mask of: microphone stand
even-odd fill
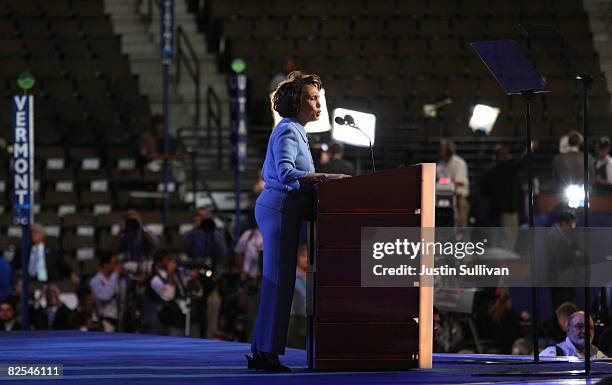
[[[347,122],[346,124],[351,127],[356,129],[360,132],[368,139],[371,158],[372,169],[374,173],[376,172],[375,165],[373,150],[372,144],[371,140],[367,134],[361,130],[358,126],[353,123],[349,123]]]

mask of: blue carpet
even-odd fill
[[[64,365],[64,379],[55,381],[43,380],[7,379],[4,383],[27,384],[144,384],[148,385],[167,384],[384,384],[486,384],[497,383],[509,385],[522,383],[539,384],[566,384],[579,385],[596,383],[599,378],[612,374],[612,362],[593,362],[593,371],[601,373],[592,376],[590,380],[580,376],[559,375],[551,372],[582,369],[582,362],[546,362],[538,365],[529,363],[528,357],[469,355],[434,355],[434,369],[399,372],[310,372],[306,367],[306,355],[304,351],[289,349],[281,361],[293,369],[292,373],[275,374],[251,371],[245,368],[244,353],[249,352],[249,345],[220,341],[119,333],[113,334],[67,331],[63,332],[22,332],[0,333],[0,364],[17,363],[60,363]],[[515,372],[514,376],[500,376],[499,372]],[[524,371],[536,371],[540,375],[523,375]],[[504,363],[495,362],[500,359],[513,359]]]

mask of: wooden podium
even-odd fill
[[[420,282],[420,287],[400,288],[361,287],[360,263],[361,227],[435,227],[435,164],[430,163],[411,166],[324,183],[318,186],[316,197],[316,222],[311,222],[307,309],[309,324],[307,348],[309,367],[315,370],[401,370],[431,367],[433,311],[433,288],[431,283]],[[433,266],[433,257],[421,256],[422,263]]]

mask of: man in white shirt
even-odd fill
[[[242,234],[237,243],[234,250],[235,253],[237,266],[241,267],[241,275],[243,278],[256,278],[260,273],[260,260],[263,249],[263,239],[259,229],[256,225],[255,227],[248,229]]]
[[[553,159],[552,166],[552,176],[553,188],[559,191],[563,191],[570,185],[582,185],[584,180],[584,155],[581,149],[583,145],[583,138],[581,134],[575,131],[571,131],[568,135],[568,145],[567,152],[556,155]],[[588,159],[589,182],[593,184],[594,178],[594,164],[591,155],[587,153]]]
[[[583,311],[578,311],[569,316],[568,322],[567,336],[565,340],[555,345],[549,346],[540,353],[540,357],[571,356],[581,358],[585,358],[585,320]],[[590,353],[592,358],[608,358],[598,348],[591,344]],[[589,323],[590,331],[590,344],[594,336],[594,323],[591,318]]]
[[[437,179],[444,177],[450,178],[451,182],[455,185],[455,192],[457,200],[455,214],[456,221],[455,224],[459,227],[467,227],[468,223],[470,206],[468,201],[469,191],[469,183],[468,168],[466,163],[461,157],[456,154],[456,148],[453,142],[443,139],[440,143],[440,160],[437,165]]]
[[[177,271],[177,261],[170,253],[165,250],[161,249],[156,251],[155,257],[156,267],[156,271],[151,280],[150,285],[153,292],[153,296],[157,296],[159,301],[158,322],[157,328],[160,334],[178,336],[183,335],[185,322],[183,310],[180,305],[184,305],[184,299],[186,295],[185,287]]]
[[[123,271],[123,265],[119,263],[116,255],[102,255],[100,259],[100,271],[90,280],[90,287],[95,300],[97,311],[102,322],[104,332],[113,332],[117,330],[118,324],[118,307],[119,285],[119,278]]]

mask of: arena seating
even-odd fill
[[[468,44],[474,41],[507,38],[515,39],[547,82],[551,93],[537,97],[534,103],[532,117],[534,137],[539,138],[542,146],[536,157],[536,175],[546,182],[552,155],[556,153],[557,139],[571,129],[580,129],[582,116],[581,87],[568,71],[567,60],[582,60],[600,68],[598,55],[595,51],[588,18],[580,0],[524,0],[516,2],[443,0],[423,0],[295,1],[270,0],[263,4],[246,1],[218,1],[211,1],[207,19],[209,27],[218,26],[229,57],[243,57],[246,61],[251,93],[251,122],[269,125],[261,111],[268,107],[267,95],[270,76],[279,72],[286,57],[291,55],[303,70],[320,74],[323,80],[329,108],[342,107],[376,113],[378,120],[376,158],[379,168],[397,167],[403,160],[436,161],[438,138],[444,136],[459,138],[459,150],[469,164],[473,183],[490,160],[492,146],[498,142],[509,142],[519,154],[523,146],[516,140],[524,138],[524,102],[520,98],[506,96]],[[520,33],[519,23],[553,23],[579,53],[579,57],[550,58]],[[590,118],[593,135],[608,133],[611,121],[610,98],[605,81],[596,81],[591,92]],[[490,138],[476,138],[468,126],[471,105],[482,103],[499,107],[501,112]],[[437,102],[448,97],[454,102],[441,109],[438,119],[423,118],[422,104]],[[367,153],[349,150],[348,156],[361,156],[364,164],[369,164]],[[263,143],[258,136],[253,145]]]
[[[171,198],[172,221],[166,229],[160,228],[160,199],[133,197],[132,190],[157,190],[162,174],[147,172],[142,176],[136,167],[134,145],[142,133],[148,129],[151,116],[148,99],[139,94],[137,77],[131,73],[128,58],[121,54],[120,37],[114,33],[110,18],[104,14],[103,0],[1,0],[0,6],[0,91],[2,98],[0,105],[0,137],[8,143],[12,141],[11,96],[21,92],[16,85],[17,76],[25,70],[31,71],[37,80],[32,92],[35,97],[35,168],[37,213],[34,220],[46,226],[48,244],[68,256],[70,262],[85,274],[97,270],[97,263],[84,262],[90,256],[88,249],[109,250],[125,209],[134,208],[141,210],[144,219],[157,229],[164,246],[180,249],[179,225],[192,222],[186,207],[174,193]],[[9,211],[12,205],[11,182],[8,178],[10,161],[3,154],[0,163],[0,207],[3,213],[0,223],[0,248],[19,245],[20,229],[12,225]]]

